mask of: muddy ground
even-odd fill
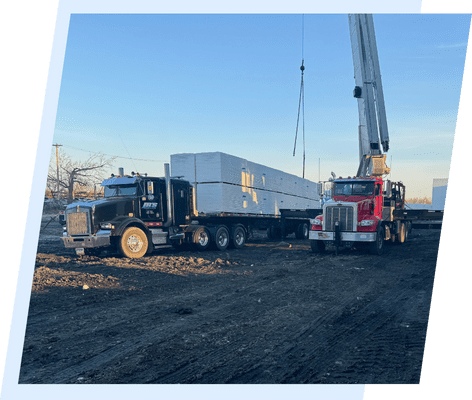
[[[284,383],[419,383],[439,241],[440,230],[413,230],[406,244],[388,244],[382,257],[359,250],[343,250],[336,256],[333,251],[323,255],[311,253],[309,242],[293,239],[266,241],[263,235],[257,235],[241,250],[195,252],[167,250],[133,261],[114,254],[78,257],[73,250],[64,249],[59,237],[63,229],[55,219],[46,226],[52,215],[44,215],[38,247],[19,383],[231,383],[235,384],[252,383],[279,384]]]

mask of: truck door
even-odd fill
[[[374,205],[375,203],[374,215],[379,216],[381,219],[382,213],[383,201],[382,190],[382,186],[379,182],[375,184],[374,193]]]
[[[180,182],[178,181],[174,181],[172,186],[174,206],[174,223],[177,225],[183,225],[187,223],[190,216],[190,187],[188,183],[184,181]]]
[[[147,180],[145,183],[145,189],[143,195],[140,199],[141,210],[141,219],[144,221],[156,221],[161,220],[162,217],[160,207],[160,199],[158,191],[158,185],[152,180]]]

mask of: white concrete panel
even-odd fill
[[[211,214],[216,213],[238,213],[251,214],[280,215],[280,209],[295,209],[318,208],[320,203],[316,200],[310,200],[294,196],[259,189],[249,188],[231,184],[221,183],[202,183],[197,185],[196,190],[196,198],[197,209],[199,213]]]
[[[174,154],[170,156],[171,172],[171,177],[180,177],[185,180],[189,181],[192,185],[196,181],[195,176],[195,153],[182,153],[180,154]]]
[[[319,200],[319,193],[318,184],[291,174],[237,157],[227,154],[219,152],[209,152],[211,153],[181,154],[171,155],[171,176],[183,176],[184,179],[200,184],[205,183],[224,183],[236,185],[249,189],[259,189],[301,197],[313,200]]]

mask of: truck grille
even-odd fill
[[[88,212],[80,212],[76,213],[67,213],[67,231],[69,235],[86,235],[91,233],[89,228],[88,217],[87,219]]]
[[[339,221],[340,231],[354,231],[353,226],[353,219],[354,215],[352,207],[340,206],[333,206],[329,207],[326,207],[324,219],[324,231],[334,231],[335,223]]]

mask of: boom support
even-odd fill
[[[377,49],[372,14],[349,14],[349,21],[354,70],[355,85],[354,96],[358,100],[359,120],[359,155],[360,163],[357,176],[382,176],[391,170],[385,165],[385,156],[381,151],[387,152],[389,148],[389,140],[385,108]]]

